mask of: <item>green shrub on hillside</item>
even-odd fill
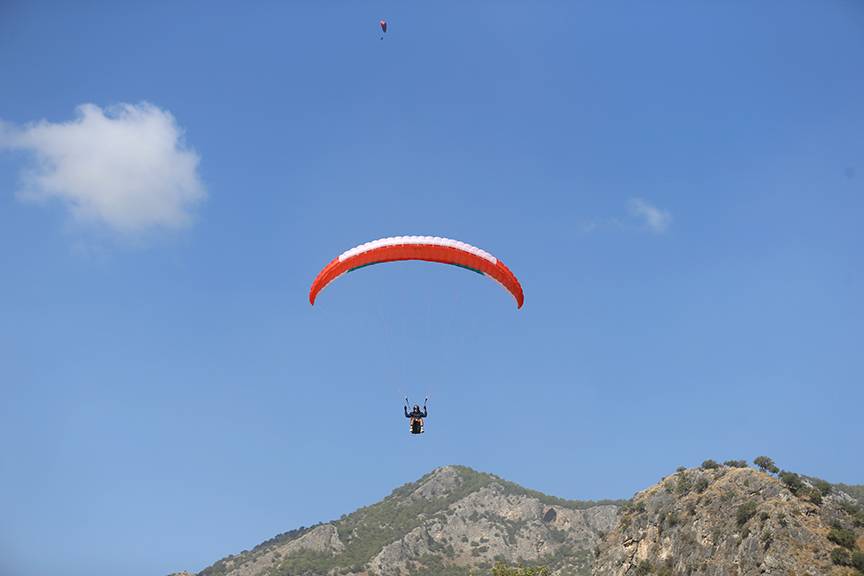
[[[716,461],[712,459],[709,459],[702,462],[701,468],[706,470],[711,469],[716,469],[720,467],[720,464],[716,462]]]
[[[809,480],[815,489],[819,491],[822,496],[827,496],[831,494],[832,490],[832,485],[828,482],[822,479],[816,478],[810,478]]]
[[[795,473],[787,471],[779,471],[779,477],[782,483],[796,496],[804,487],[804,484],[800,476]]]
[[[853,551],[856,547],[856,537],[854,532],[839,525],[834,525],[831,529],[827,537],[831,542]]]
[[[757,508],[757,503],[754,501],[749,501],[739,506],[736,512],[736,519],[738,526],[743,526],[755,515]]]
[[[676,492],[681,495],[688,494],[692,487],[692,483],[687,473],[682,473],[677,476],[676,488]]]
[[[724,462],[725,466],[733,468],[746,468],[747,464],[745,460],[728,460]]]
[[[836,547],[831,552],[831,560],[834,565],[843,566],[851,566],[852,562],[851,553],[847,549],[840,547]]]
[[[805,491],[806,493],[806,498],[811,502],[817,505],[822,505],[822,493],[818,489],[814,488],[810,488]]]
[[[779,469],[771,458],[766,456],[759,456],[752,462],[764,472],[768,472],[774,474],[778,473]]]

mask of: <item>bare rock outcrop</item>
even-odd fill
[[[599,541],[600,535],[614,527],[617,507],[612,505],[597,506],[584,510],[546,504],[525,494],[511,494],[499,483],[493,482],[451,505],[395,541],[388,544],[369,562],[369,570],[383,576],[390,576],[424,567],[430,556],[440,555],[451,565],[487,565],[499,560],[511,563],[536,562],[557,557],[560,571],[565,565],[574,571],[585,570],[590,564],[590,552]]]

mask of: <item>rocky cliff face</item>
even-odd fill
[[[773,476],[748,468],[721,468],[683,470],[635,496],[622,510],[618,524],[601,545],[593,572],[593,576],[678,575],[728,576],[785,575],[810,576],[859,574],[854,568],[837,565],[831,554],[850,558],[857,546],[853,540],[862,538],[859,514],[855,500],[824,483],[820,486],[797,476],[800,485],[793,482],[785,484]],[[847,546],[837,545],[841,539]]]
[[[587,573],[591,563],[591,551],[598,540],[598,535],[611,529],[615,522],[616,506],[596,506],[583,511],[562,506],[550,506],[527,495],[509,493],[499,484],[493,482],[455,502],[440,513],[424,519],[423,523],[397,540],[386,545],[369,561],[368,570],[382,576],[397,576],[402,573],[412,573],[424,566],[424,561],[442,552],[445,565],[467,567],[488,565],[497,560],[513,563],[534,563],[548,559],[561,572]],[[438,563],[433,560],[428,567]]]
[[[595,550],[602,535],[614,528],[618,506],[614,503],[596,504],[555,499],[525,489],[491,475],[478,473],[467,468],[448,466],[436,470],[416,483],[404,486],[380,503],[360,510],[340,520],[275,538],[248,552],[221,560],[202,572],[200,576],[283,576],[301,574],[404,576],[408,574],[467,574],[472,570],[487,570],[497,561],[516,563],[543,563],[560,575],[589,575]]]

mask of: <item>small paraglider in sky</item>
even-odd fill
[[[386,34],[388,26],[388,24],[386,20],[383,19],[379,21],[379,26],[381,30],[382,34],[380,38],[382,41],[384,38],[384,34]]]

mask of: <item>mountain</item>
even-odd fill
[[[721,466],[709,461],[704,468],[681,470],[635,496],[621,511],[619,522],[600,546],[593,570],[593,576],[658,575],[726,576],[786,575],[809,576],[860,574],[853,565],[864,571],[864,530],[864,513],[855,499],[827,482],[782,471],[778,477],[746,467]]]
[[[818,479],[780,471],[770,462],[774,474],[749,468],[742,460],[721,465],[709,460],[699,468],[681,469],[626,501],[587,502],[562,500],[527,489],[495,476],[459,466],[439,467],[416,482],[399,487],[385,499],[335,521],[284,533],[245,552],[222,559],[197,576],[435,576],[486,575],[497,562],[528,567],[547,566],[551,576],[772,576],[864,576],[864,507],[860,501],[864,486],[833,485]],[[508,576],[533,576],[524,570]]]
[[[201,572],[198,576],[239,576],[350,575],[405,576],[415,574],[454,576],[491,568],[495,562],[548,565],[556,574],[577,576],[590,574],[595,549],[603,535],[614,527],[621,501],[595,502],[572,501],[546,496],[491,475],[458,466],[446,466],[433,471],[416,482],[402,486],[381,502],[358,510],[336,521],[282,534],[246,552],[223,559]]]

